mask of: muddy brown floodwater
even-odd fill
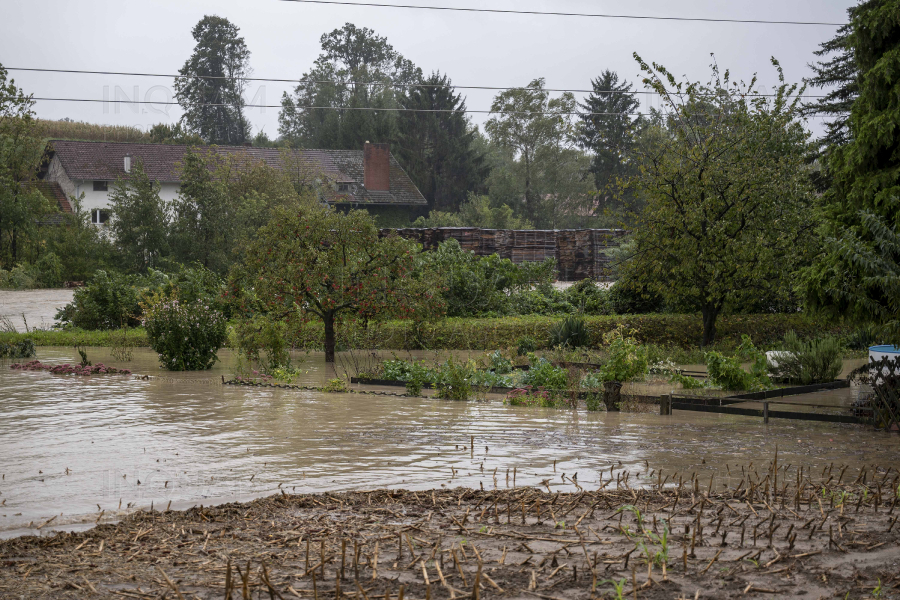
[[[851,466],[900,464],[900,437],[862,426],[773,420],[768,426],[756,418],[675,411],[675,416],[623,413],[614,414],[507,406],[500,401],[474,402],[223,386],[220,377],[230,375],[231,357],[226,351],[215,369],[200,373],[171,373],[159,370],[150,350],[136,349],[133,362],[116,363],[105,349],[88,349],[90,360],[127,368],[150,379],[116,376],[76,377],[10,370],[11,361],[0,361],[0,536],[46,533],[57,527],[75,529],[116,518],[139,507],[185,507],[256,498],[285,490],[296,493],[394,488],[417,490],[461,486],[489,490],[511,486],[514,468],[517,486],[538,485],[547,478],[555,491],[576,491],[566,474],[588,489],[601,478],[629,472],[632,484],[648,476],[646,464],[686,479],[695,471],[705,483],[714,473],[716,485],[738,485],[741,469],[771,459],[777,446],[780,464],[801,464],[818,470],[831,463]],[[303,355],[304,382],[320,384],[329,376],[321,354]],[[75,351],[67,348],[39,348],[38,359],[48,362],[75,362]],[[474,452],[467,446],[474,435]]]

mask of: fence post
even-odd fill
[[[763,410],[764,424],[768,424],[769,420],[769,402],[763,402]]]
[[[671,395],[661,395],[660,400],[660,415],[672,415],[671,402]]]

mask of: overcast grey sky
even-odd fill
[[[136,2],[104,0],[45,0],[41,2],[0,0],[0,62],[3,66],[162,73],[176,73],[195,46],[189,30],[207,13],[225,17],[239,27],[252,54],[251,64],[257,77],[300,78],[320,53],[319,36],[349,22],[375,30],[426,73],[439,69],[460,85],[518,86],[545,76],[548,88],[589,88],[591,78],[608,68],[639,84],[638,70],[632,52],[695,80],[708,78],[712,52],[721,68],[729,68],[735,77],[749,79],[755,71],[769,90],[776,79],[768,58],[779,58],[789,81],[799,81],[810,73],[807,66],[819,44],[833,36],[836,28],[827,26],[709,23],[464,13],[386,8],[314,5],[272,0],[171,0]],[[752,2],[703,0],[614,2],[607,0],[411,0],[401,3],[527,10],[752,19],[844,22],[852,0],[759,0]],[[137,77],[11,72],[19,85],[37,97],[161,100],[172,99],[172,80]],[[35,106],[39,117],[147,127],[160,121],[177,122],[179,107],[98,104],[42,101]],[[253,82],[246,100],[275,106],[290,84]],[[248,109],[255,131],[263,129],[273,138],[277,133],[278,108]],[[470,109],[489,109],[494,92],[464,91]],[[820,130],[820,119],[811,119],[810,128]],[[472,115],[476,123],[484,122],[485,115]]]

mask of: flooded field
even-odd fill
[[[70,289],[31,289],[29,290],[0,290],[0,318],[6,317],[18,331],[24,333],[27,329],[36,328],[48,329],[54,324],[57,311],[64,306],[72,301],[74,290]]]
[[[226,351],[215,369],[200,373],[171,373],[159,370],[151,351],[137,348],[133,362],[117,363],[105,349],[88,349],[90,360],[130,369],[150,379],[116,376],[75,377],[9,370],[10,361],[0,361],[0,535],[7,537],[31,531],[53,517],[42,533],[59,526],[86,526],[140,507],[172,508],[265,496],[283,489],[298,493],[386,488],[424,489],[464,486],[484,490],[512,486],[513,469],[517,485],[539,485],[545,480],[559,491],[576,491],[563,472],[589,490],[601,478],[629,472],[632,484],[653,469],[687,479],[694,471],[706,482],[713,473],[717,485],[737,485],[741,467],[770,461],[777,444],[780,464],[801,464],[820,469],[832,462],[851,466],[900,464],[900,438],[861,426],[779,421],[764,426],[760,419],[676,411],[674,416],[511,407],[499,401],[461,403],[432,399],[221,386],[221,376],[229,376],[232,358]],[[305,384],[320,384],[330,376],[320,354],[305,355]],[[49,362],[75,362],[73,348],[39,348],[38,359]]]

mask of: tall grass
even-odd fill
[[[45,137],[49,139],[60,139],[86,141],[101,141],[118,142],[149,143],[150,139],[149,134],[136,127],[130,126],[96,124],[79,121],[66,121],[38,120],[43,128]]]

